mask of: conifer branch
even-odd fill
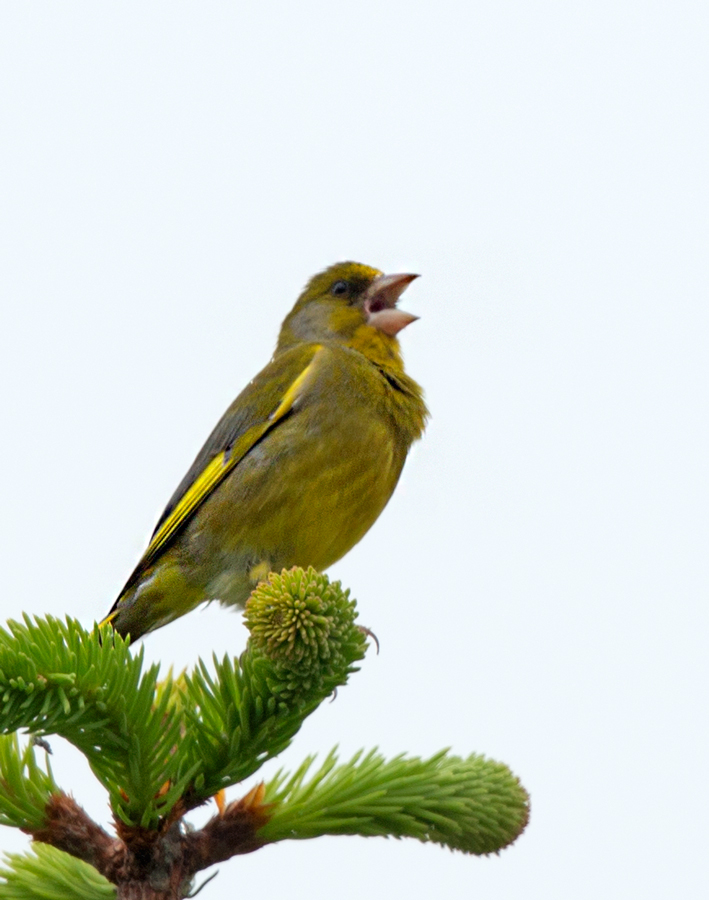
[[[34,855],[11,858],[9,869],[0,874],[1,895],[14,900],[106,900],[116,884],[118,900],[175,900],[186,895],[198,870],[277,841],[340,834],[409,837],[473,854],[495,853],[522,833],[530,810],[526,792],[506,766],[476,755],[463,759],[442,752],[427,760],[402,756],[387,761],[374,750],[340,765],[333,750],[313,775],[311,757],[292,775],[280,774],[224,808],[197,832],[183,827],[184,814],[226,787],[242,781],[288,745],[306,717],[354,672],[367,647],[366,635],[356,624],[356,608],[348,593],[311,569],[274,574],[252,594],[244,616],[251,635],[241,658],[215,660],[212,672],[199,660],[195,671],[158,682],[158,666],[143,669],[143,655],[108,629],[86,632],[74,620],[28,619],[0,630],[0,824],[18,826],[47,847]],[[109,795],[116,826],[115,837],[107,833],[55,784],[47,755],[44,768],[37,763],[33,743],[22,749],[15,732],[23,727],[35,735],[60,734],[82,751]],[[77,884],[74,894],[61,893],[72,878]]]
[[[96,777],[109,792],[113,810],[123,820],[154,824],[173,798],[158,794],[165,781],[181,784],[187,779],[180,759],[175,759],[171,752],[179,737],[180,721],[164,699],[155,705],[158,665],[143,673],[143,650],[133,657],[126,642],[105,628],[103,643],[97,628],[88,633],[74,620],[24,618],[24,623],[10,621],[6,629],[0,630],[0,732],[9,733],[22,727],[40,735],[59,734],[77,747],[86,757]]]
[[[431,841],[462,852],[480,855],[498,851],[516,839],[527,825],[530,799],[519,781],[503,764],[474,755],[464,759],[441,752],[426,760],[401,756],[388,761],[375,751],[357,753],[349,762],[338,766],[336,751],[332,750],[316,773],[305,781],[314,759],[307,759],[291,777],[280,773],[266,786],[264,801],[274,806],[269,821],[258,834],[265,843],[287,839],[303,839],[329,834],[354,834],[365,836],[411,837],[426,842]]]
[[[46,806],[50,798],[58,789],[54,781],[48,759],[45,771],[37,763],[32,743],[22,750],[16,733],[9,735],[0,735],[0,824],[19,828],[27,832],[40,827],[44,821]]]
[[[30,852],[21,854],[5,854],[5,866],[0,869],[0,896],[5,900],[116,900],[116,887],[112,885],[90,865],[45,844],[35,844]]]
[[[356,624],[356,608],[347,591],[313,570],[296,569],[279,574],[274,573],[252,593],[244,617],[251,634],[247,648],[238,661],[226,658],[221,662],[214,658],[215,677],[211,676],[201,659],[193,674],[184,676],[184,691],[181,704],[190,722],[181,750],[200,770],[194,781],[188,807],[197,805],[224,788],[244,780],[270,758],[285,750],[305,719],[356,670],[355,663],[364,657],[368,640]]]

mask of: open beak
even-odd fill
[[[366,291],[363,298],[363,309],[368,324],[393,337],[407,325],[418,319],[418,317],[397,308],[396,304],[400,296],[409,284],[419,276],[414,274],[379,275],[372,283]]]

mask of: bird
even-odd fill
[[[115,632],[134,641],[180,617],[208,600],[242,609],[253,589],[272,572],[296,566],[324,571],[356,545],[378,518],[396,487],[410,447],[423,433],[428,415],[421,387],[405,372],[397,334],[418,318],[396,306],[400,296],[417,274],[389,274],[356,262],[339,262],[311,278],[283,322],[272,359],[241,392],[217,424],[161,514],[147,548],[102,624],[111,624]]]

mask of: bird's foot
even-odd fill
[[[370,629],[365,626],[359,625],[357,629],[375,642],[377,655],[379,655],[380,649],[380,645],[377,637],[375,633]]]

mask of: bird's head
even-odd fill
[[[376,269],[354,262],[336,263],[311,279],[284,321],[277,348],[282,349],[295,343],[338,340],[350,344],[369,343],[379,335],[387,343],[396,343],[396,334],[418,317],[397,308],[397,301],[407,286],[418,276],[411,274],[386,275]]]

